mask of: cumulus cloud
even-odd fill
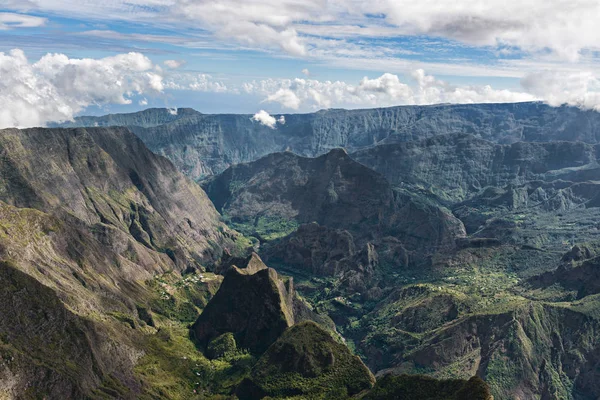
[[[72,59],[62,54],[47,54],[35,63],[30,63],[22,50],[12,50],[8,54],[0,53],[0,102],[0,128],[42,126],[48,122],[70,120],[79,112],[89,105],[118,104],[131,104],[133,94],[158,94],[164,90],[162,76],[155,72],[153,63],[146,57],[138,53],[123,54],[99,59]]]
[[[521,84],[527,91],[543,99],[549,104],[553,106],[558,106],[566,104],[600,111],[600,79],[590,72],[567,72],[543,71],[529,74],[522,79]]]
[[[4,12],[0,12],[0,30],[7,30],[15,28],[28,28],[44,26],[47,22],[46,18],[44,18],[22,14]]]
[[[285,124],[285,117],[281,116],[277,119],[264,110],[261,110],[253,116],[252,120],[256,121],[272,129],[276,129],[276,123]]]
[[[235,92],[237,90],[228,88],[226,84],[216,79],[209,74],[171,74],[165,83],[165,87],[169,89],[180,90],[189,90],[203,92],[211,92],[222,93],[231,91]]]
[[[457,86],[441,81],[419,69],[412,72],[410,84],[403,82],[397,75],[386,73],[376,78],[364,78],[356,84],[351,84],[341,81],[322,81],[311,79],[270,79],[245,84],[244,91],[264,96],[264,102],[271,103],[279,103],[282,107],[296,110],[303,108],[314,109],[336,107],[377,107],[381,106],[447,103],[476,103],[529,101],[537,99],[536,95],[524,92],[494,89],[490,86]]]
[[[278,89],[275,93],[269,94],[264,101],[267,102],[273,102],[281,104],[283,107],[292,109],[296,110],[301,106],[302,101],[292,89],[282,87]]]
[[[301,72],[306,76],[310,76],[310,72],[307,68],[303,68]]]
[[[185,64],[187,62],[184,60],[165,60],[163,64],[172,69],[176,69],[179,68]]]

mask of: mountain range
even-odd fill
[[[191,109],[151,109],[131,114],[116,114],[99,117],[78,117],[62,126],[127,126],[142,139],[151,150],[170,159],[179,170],[195,180],[221,172],[231,165],[255,160],[270,153],[289,150],[301,156],[316,157],[341,146],[349,152],[386,143],[408,142],[446,134],[465,133],[496,143],[507,144],[517,142],[580,141],[592,144],[600,142],[599,116],[597,112],[568,106],[554,107],[535,102],[530,103],[457,105],[407,106],[358,110],[329,109],[309,114],[284,114],[285,123],[273,129],[254,120],[252,115],[218,114],[203,114]]]
[[[253,120],[251,115],[206,115],[190,109],[151,109],[137,113],[78,118],[59,127],[0,131],[0,283],[0,398],[236,398],[492,399],[597,399],[600,395],[600,321],[597,267],[600,262],[600,186],[599,152],[600,114],[571,107],[552,107],[539,103],[414,106],[367,110],[325,110],[310,114],[284,115],[285,122],[273,129]]]

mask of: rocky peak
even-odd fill
[[[393,194],[390,186],[383,176],[352,160],[343,149],[336,149],[318,158],[307,158],[288,153],[272,154],[255,162],[233,166],[217,177],[203,185],[219,210],[237,222],[246,223],[253,223],[259,219],[268,220],[294,220],[300,223],[316,222],[333,227],[346,228],[368,221],[372,224],[385,223],[381,218],[385,209],[393,212]]]
[[[224,333],[230,332],[234,334],[237,342],[243,348],[247,348],[256,353],[261,353],[272,343],[290,326],[294,324],[294,312],[293,307],[294,293],[292,281],[285,282],[274,269],[268,268],[257,255],[251,255],[245,268],[239,268],[234,265],[228,270],[221,286],[192,327],[196,339],[202,346],[206,346],[210,341]]]

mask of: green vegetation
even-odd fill
[[[256,359],[246,351],[237,348],[232,334],[225,334],[213,341],[209,352],[211,360],[204,356],[190,336],[189,324],[197,318],[219,287],[223,277],[200,271],[181,276],[175,273],[169,273],[158,276],[148,283],[154,294],[154,299],[150,302],[155,328],[149,328],[142,344],[146,353],[134,370],[144,383],[145,393],[141,398],[146,399],[160,398],[173,400],[186,399],[228,399],[237,385],[248,375]]]
[[[170,319],[176,320],[183,323],[191,323],[195,321],[197,317],[213,295],[217,291],[222,280],[222,277],[209,272],[195,272],[181,276],[174,273],[167,273],[156,277],[152,280],[148,282],[148,286],[154,290],[154,297],[149,303],[150,308],[155,312],[160,314]]]
[[[230,394],[234,389],[250,372],[251,366],[255,363],[255,359],[247,353],[239,351],[230,352],[224,356],[211,361],[206,358],[196,347],[189,337],[189,331],[185,325],[163,319],[158,325],[159,327],[155,334],[148,335],[144,343],[146,354],[136,366],[135,371],[145,384],[146,393],[140,399],[167,399],[171,400],[200,399],[217,399]]]
[[[209,358],[213,359],[225,357],[235,353],[237,351],[237,347],[234,335],[230,332],[226,332],[209,342],[206,353]]]
[[[268,396],[279,398],[298,396],[313,399],[343,399],[370,388],[375,380],[371,373],[358,357],[352,355],[347,347],[333,339],[330,334],[313,322],[307,321],[293,326],[286,331],[261,357],[253,368],[250,379],[245,382],[237,392],[241,400],[245,399]]]
[[[596,147],[566,143],[497,145],[464,134],[375,147],[358,155],[360,165],[339,149],[313,160],[284,153],[261,161],[258,179],[249,179],[249,165],[234,167],[239,172],[218,196],[225,205],[223,220],[244,234],[237,234],[223,224],[199,187],[180,177],[170,164],[152,156],[130,132],[109,130],[11,131],[0,139],[1,160],[0,247],[3,263],[0,270],[2,314],[0,330],[0,362],[13,368],[21,386],[36,382],[25,394],[39,399],[51,386],[64,397],[174,399],[250,397],[300,398],[409,398],[454,400],[488,398],[481,380],[463,381],[480,372],[498,399],[518,397],[552,399],[597,398],[600,394],[596,381],[600,338],[599,276],[600,218]],[[255,281],[242,271],[236,285],[221,284],[222,277],[202,270],[226,271],[226,259],[244,255],[251,246],[276,263],[268,265],[295,277],[293,282],[261,269]],[[350,349],[360,355],[373,369],[430,375],[426,377],[384,377],[368,395],[374,377]],[[329,315],[343,338],[309,322],[294,324],[308,318],[327,325],[329,317],[316,316],[314,310]],[[297,300],[293,285],[312,307]],[[298,229],[298,221],[319,221]]]
[[[262,241],[270,241],[284,237],[298,229],[299,224],[296,220],[283,218],[278,216],[266,215],[262,215],[256,218],[253,223],[240,223],[224,214],[223,218],[224,222],[237,231],[248,237],[255,237]]]

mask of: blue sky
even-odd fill
[[[494,1],[460,0],[445,2],[429,0],[414,1],[296,0],[265,1],[251,0],[128,0],[82,1],[52,0],[4,0],[0,2],[0,79],[0,101],[17,105],[0,116],[0,126],[42,124],[54,119],[68,119],[75,115],[130,111],[151,107],[191,107],[207,113],[235,112],[252,113],[264,109],[272,113],[306,112],[333,107],[357,108],[410,104],[499,102],[541,100],[554,105],[565,103],[591,108],[598,108],[598,56],[600,4],[596,1]],[[29,116],[22,107],[32,109]]]

